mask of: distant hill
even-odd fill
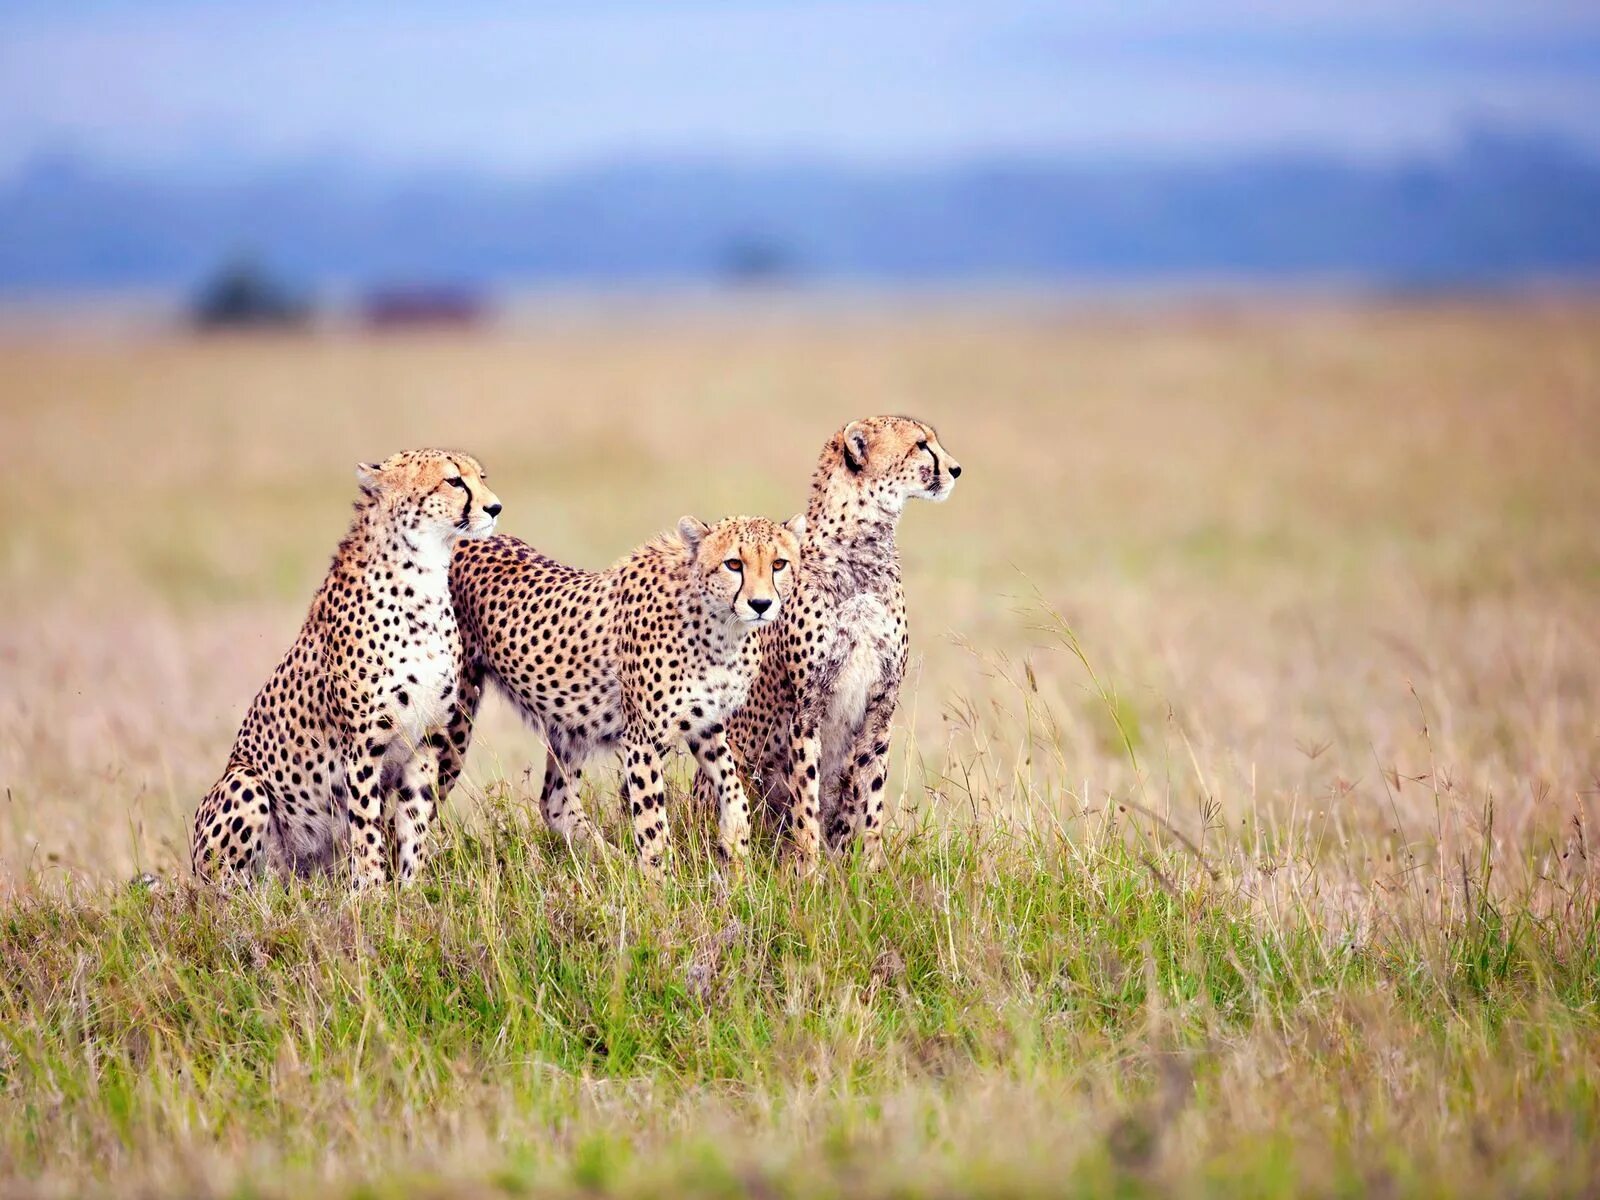
[[[37,161],[0,184],[0,288],[13,294],[42,289],[190,286],[241,250],[306,286],[391,280],[606,284],[791,277],[815,281],[898,283],[1154,281],[1199,277],[1274,280],[1339,277],[1403,287],[1498,283],[1533,277],[1600,278],[1600,162],[1550,139],[1477,134],[1448,157],[1373,164],[1289,153],[1205,163],[985,162],[950,168],[870,171],[823,164],[639,163],[539,180],[509,181],[462,172],[390,178],[324,163],[223,182],[130,176],[68,159]]]

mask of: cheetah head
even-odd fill
[[[381,507],[393,518],[416,533],[436,536],[447,543],[457,537],[483,537],[492,533],[502,506],[497,496],[487,488],[482,467],[471,455],[432,449],[396,453],[380,463],[359,463],[356,474],[366,503]]]
[[[841,473],[859,488],[876,492],[880,500],[897,510],[911,497],[941,502],[949,497],[963,468],[942,445],[935,430],[927,423],[905,416],[880,416],[853,421],[835,435],[824,454],[837,455],[836,475]]]
[[[800,554],[800,538],[805,528],[805,516],[797,516],[782,524],[759,517],[732,517],[709,526],[695,518],[684,516],[678,524],[679,536],[690,554],[692,577],[706,596],[713,612],[726,610],[729,620],[753,627],[775,621],[790,590]]]

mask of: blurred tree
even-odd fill
[[[794,259],[775,239],[757,236],[742,236],[732,240],[721,255],[720,274],[726,280],[737,285],[759,285],[779,282],[795,273]]]
[[[305,325],[311,317],[309,305],[301,298],[293,294],[251,258],[238,258],[227,264],[201,288],[192,305],[192,321],[201,330],[253,327],[293,328]]]

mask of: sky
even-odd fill
[[[469,0],[328,0],[310,5],[258,0],[6,0],[0,7],[0,173],[43,156],[69,154],[127,169],[200,176],[327,159],[398,171],[446,168],[525,176],[630,159],[826,160],[876,166],[1012,156],[1204,157],[1297,147],[1361,157],[1447,150],[1470,124],[1548,130],[1600,149],[1600,0],[1315,0],[1086,3],[796,0],[581,0],[513,5]]]

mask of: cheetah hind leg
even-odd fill
[[[196,814],[191,840],[191,867],[197,878],[218,882],[252,879],[260,875],[266,865],[269,852],[269,792],[260,779],[247,767],[232,764],[203,800]]]
[[[540,801],[541,813],[548,827],[571,846],[589,848],[603,854],[607,848],[603,839],[599,837],[581,803],[578,790],[581,779],[581,766],[559,758],[553,750],[548,750]]]
[[[702,770],[696,769],[689,792],[689,810],[697,820],[713,821],[718,811],[719,799],[716,786]]]

